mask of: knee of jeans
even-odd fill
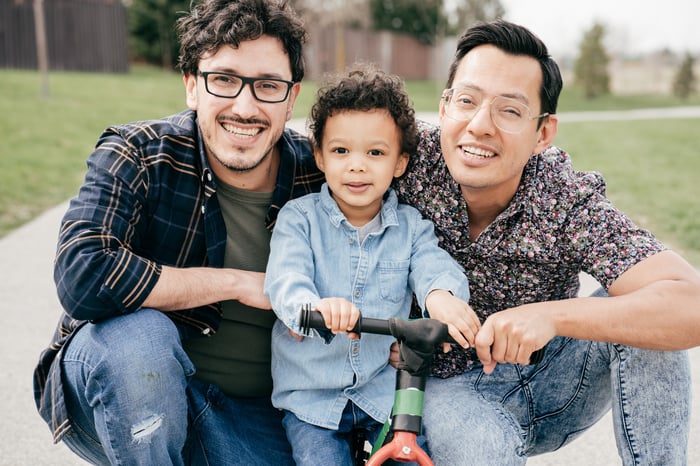
[[[94,324],[89,329],[93,347],[98,347],[101,355],[99,361],[94,368],[96,376],[105,381],[119,381],[119,385],[134,384],[138,386],[147,386],[154,389],[161,387],[166,390],[169,385],[194,374],[194,368],[182,347],[177,329],[170,319],[158,311],[147,309]]]

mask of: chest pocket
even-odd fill
[[[408,292],[408,277],[410,260],[404,260],[402,261],[379,261],[378,268],[380,295],[382,299],[395,303],[399,303],[404,300]]]

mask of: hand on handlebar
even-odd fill
[[[542,360],[543,347],[554,337],[556,333],[546,313],[531,312],[534,306],[524,305],[517,307],[497,312],[487,318],[477,336],[475,347],[485,373],[490,374],[498,363],[528,364]]]
[[[324,298],[319,301],[316,308],[322,315],[327,328],[334,334],[347,333],[349,339],[359,339],[360,336],[352,331],[360,317],[360,312],[353,303],[343,298]]]
[[[446,324],[450,335],[454,339],[456,343],[466,349],[475,345],[475,338],[481,326],[478,316],[466,302],[456,297],[446,290],[434,290],[426,297],[426,307],[431,317]],[[449,349],[449,344],[445,344],[443,348],[447,352]]]

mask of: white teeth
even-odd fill
[[[239,136],[250,137],[254,136],[259,133],[259,128],[251,128],[247,129],[238,127],[233,125],[223,124],[224,129],[229,132]]]
[[[474,156],[488,158],[495,156],[496,154],[493,152],[470,146],[462,146],[462,150],[467,154]]]

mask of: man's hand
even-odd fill
[[[554,325],[542,307],[547,303],[538,303],[520,306],[495,313],[488,317],[482,326],[475,339],[475,345],[478,356],[483,365],[483,371],[487,374],[492,373],[498,363],[529,364],[531,355],[535,351],[541,348],[556,335]]]

